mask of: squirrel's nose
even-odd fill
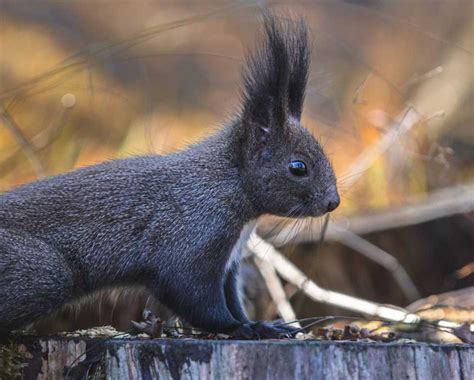
[[[328,194],[327,199],[327,203],[326,212],[330,212],[334,210],[338,207],[340,203],[340,199],[336,186],[332,186],[329,191]]]

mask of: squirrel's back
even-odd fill
[[[150,260],[168,251],[190,253],[190,246],[198,247],[214,240],[235,240],[246,220],[239,181],[235,166],[218,152],[223,149],[221,140],[228,137],[224,136],[220,139],[213,136],[207,144],[198,144],[187,150],[167,156],[146,156],[107,162],[53,177],[19,187],[0,197],[0,228],[24,231],[51,245],[68,258],[90,268],[90,279],[109,272],[112,278],[132,276],[150,265]],[[134,271],[128,271],[133,265]]]

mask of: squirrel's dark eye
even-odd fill
[[[288,167],[291,173],[296,176],[303,176],[307,174],[307,169],[306,165],[303,161],[297,160],[293,160],[295,161],[291,161],[288,165]]]

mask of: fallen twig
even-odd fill
[[[247,244],[250,250],[259,258],[267,261],[272,264],[279,275],[287,281],[298,287],[302,292],[315,301],[331,305],[365,315],[392,322],[397,322],[414,326],[418,326],[422,324],[452,334],[456,335],[459,329],[464,324],[447,320],[429,321],[403,308],[390,305],[384,305],[324,289],[318,286],[315,282],[310,279],[290,261],[279,252],[270,244],[253,232]],[[467,329],[470,333],[474,333],[474,324],[468,324],[468,327],[463,327],[463,331]]]
[[[292,262],[287,259],[270,244],[264,240],[254,232],[247,243],[249,248],[258,258],[270,262],[282,278],[296,286],[309,297],[315,301],[336,306],[362,314],[374,316],[385,320],[413,324],[419,323],[420,319],[417,315],[411,313],[403,309],[392,306],[382,305],[340,293],[324,289],[320,287],[295,266]]]
[[[396,258],[372,243],[349,230],[334,226],[333,228],[337,229],[339,236],[338,241],[347,246],[355,250],[371,260],[382,266],[390,272],[408,300],[412,302],[420,298],[421,296],[417,288],[404,268]]]
[[[288,322],[296,320],[296,315],[290,303],[287,298],[285,291],[277,275],[273,266],[267,261],[256,257],[255,259],[255,263],[263,278],[272,299],[276,305],[279,315],[283,318],[284,322]],[[291,323],[292,326],[301,328],[301,325],[297,322]]]

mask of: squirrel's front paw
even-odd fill
[[[304,333],[304,329],[297,327],[292,326],[286,323],[283,320],[279,319],[281,320],[276,320],[269,322],[269,325],[279,330],[283,330],[286,335],[287,333],[287,337],[295,337],[297,333],[302,332]]]
[[[284,325],[282,328],[274,326],[268,323],[262,322],[256,322],[249,324],[244,324],[239,327],[232,333],[232,337],[236,339],[252,340],[267,339],[278,339],[291,337],[295,334],[291,331]]]
[[[254,322],[253,327],[257,334],[258,334],[260,339],[276,339],[287,338],[288,336],[288,331],[279,328],[274,326],[269,323],[263,322]]]
[[[233,339],[248,340],[259,339],[258,335],[256,333],[253,328],[253,324],[242,324],[242,325],[237,328],[237,329],[233,331],[231,335]]]

